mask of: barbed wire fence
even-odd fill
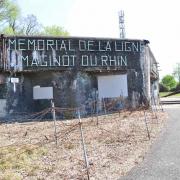
[[[66,179],[70,177],[67,172],[69,169],[73,170],[71,177],[89,179],[95,174],[96,169],[99,169],[104,166],[103,163],[106,164],[105,160],[109,155],[112,159],[116,159],[122,161],[125,154],[117,155],[117,149],[122,149],[125,144],[127,149],[131,149],[131,144],[137,145],[136,143],[140,141],[150,141],[153,134],[154,127],[159,126],[160,122],[158,115],[158,112],[162,111],[162,107],[157,104],[153,104],[153,106],[150,110],[144,107],[139,108],[135,111],[123,108],[125,104],[121,97],[108,102],[104,97],[102,101],[93,101],[89,103],[90,114],[85,114],[85,107],[83,106],[76,108],[61,108],[52,106],[51,108],[47,108],[40,112],[28,114],[25,113],[22,125],[26,125],[26,121],[32,124],[41,121],[43,121],[40,126],[38,126],[34,129],[30,127],[23,130],[19,138],[17,138],[11,143],[7,143],[7,145],[0,145],[0,151],[5,148],[12,147],[18,147],[20,150],[16,152],[13,156],[19,156],[27,151],[22,148],[29,145],[31,150],[34,150],[43,147],[55,149],[56,157],[56,168],[60,167],[62,166],[57,163],[63,160],[70,161],[71,167],[63,167],[62,169],[61,176]],[[51,114],[53,116],[53,120],[45,121]],[[9,155],[0,159],[0,161],[8,160]],[[33,137],[33,130],[37,136],[38,137]],[[79,171],[75,173],[78,168]],[[14,138],[12,135],[11,140]],[[96,176],[102,176],[100,174]],[[15,117],[14,121],[17,120]]]

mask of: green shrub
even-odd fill
[[[178,83],[175,89],[176,91],[180,91],[180,83]]]
[[[159,86],[159,91],[162,92],[169,92],[170,90],[170,88],[169,87],[164,85],[165,84],[160,83]]]
[[[161,82],[162,85],[167,88],[168,92],[169,91],[175,88],[177,84],[177,83],[175,79],[172,75],[168,75],[164,76]]]

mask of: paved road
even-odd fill
[[[169,120],[166,128],[164,129],[159,138],[152,147],[150,151],[147,155],[143,163],[133,169],[130,172],[126,177],[120,179],[127,180],[180,180],[180,105],[166,105],[164,109],[168,112],[169,116]]]
[[[180,97],[164,97],[166,98],[162,98],[160,99],[162,104],[180,104]]]

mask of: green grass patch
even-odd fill
[[[162,97],[163,97],[173,92],[161,92],[159,93],[161,98]],[[180,97],[180,93],[177,94],[169,96],[167,97]]]
[[[161,92],[159,93],[160,97],[163,97],[171,93],[172,92]]]
[[[39,147],[34,145],[25,145],[21,146],[9,146],[1,148],[0,149],[0,175],[1,179],[7,180],[10,179],[15,179],[20,180],[24,178],[21,175],[22,170],[28,176],[32,176],[36,175],[36,172],[42,168],[38,163],[37,164],[39,158],[47,154],[47,150],[43,147]],[[12,177],[17,177],[15,178],[10,178]]]
[[[180,93],[176,94],[169,97],[180,97]]]

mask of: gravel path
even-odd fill
[[[125,180],[179,180],[180,178],[180,105],[166,105],[165,107],[164,105],[164,110],[168,112],[169,116],[169,120],[168,121],[167,126],[161,134],[159,138],[156,143],[152,146],[151,150],[147,155],[143,163],[131,170],[129,174],[125,177],[120,179]]]

